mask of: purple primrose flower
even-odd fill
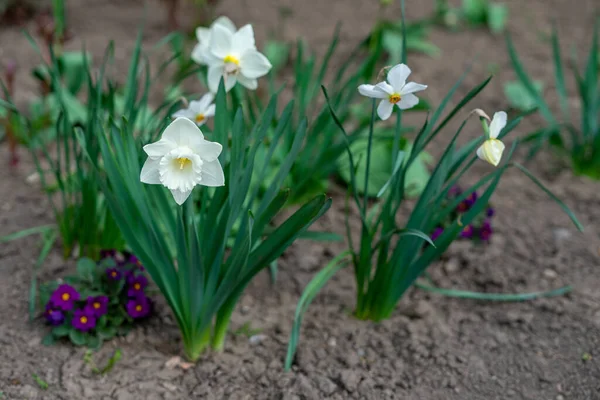
[[[44,315],[46,319],[49,324],[55,326],[59,325],[63,323],[65,318],[63,311],[50,302],[46,304]]]
[[[52,294],[50,300],[53,305],[65,311],[69,311],[73,308],[74,302],[80,300],[80,294],[71,286],[67,284],[61,284]]]
[[[129,316],[135,319],[142,318],[148,316],[150,312],[151,306],[150,300],[146,296],[140,295],[142,296],[137,296],[127,302],[126,306],[127,312]]]
[[[87,306],[83,309],[75,310],[74,315],[72,321],[72,326],[76,329],[80,331],[86,332],[92,329],[96,326],[96,317],[94,313],[94,310]]]
[[[104,315],[108,312],[108,304],[109,300],[107,296],[101,296],[91,297],[91,296],[87,298],[87,304],[86,308],[89,308],[96,317],[100,317]]]

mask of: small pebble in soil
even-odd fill
[[[554,270],[550,269],[545,269],[543,273],[545,278],[550,279],[552,280],[557,278],[558,276],[558,275]]]
[[[258,334],[250,337],[249,340],[248,340],[251,345],[256,345],[262,342],[266,339],[267,339],[267,336],[263,334]]]
[[[327,341],[328,345],[328,346],[332,347],[336,347],[337,343],[335,338],[334,337],[330,337],[332,338],[329,338],[328,343]]]
[[[563,228],[557,228],[553,230],[553,235],[555,240],[558,242],[568,239],[572,236],[572,234],[569,229]]]
[[[444,269],[447,274],[452,274],[458,271],[460,266],[459,264],[459,260],[456,258],[450,258],[444,265]]]

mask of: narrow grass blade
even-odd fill
[[[565,286],[560,288],[547,291],[543,291],[524,293],[516,293],[512,294],[508,293],[485,293],[470,291],[451,289],[446,289],[428,285],[418,281],[415,282],[415,286],[426,291],[449,297],[455,297],[459,298],[489,301],[508,302],[516,302],[533,300],[541,298],[550,297],[561,296],[572,291],[572,286]]]
[[[54,245],[58,236],[58,232],[55,230],[49,230],[44,233],[42,243],[42,248],[37,260],[34,266],[30,285],[29,296],[29,320],[32,321],[35,316],[37,293],[37,276],[40,268],[43,263],[47,257],[50,251]]]
[[[290,371],[296,350],[298,344],[302,319],[310,304],[325,285],[337,272],[349,264],[350,260],[348,259],[349,251],[344,251],[336,257],[315,276],[308,284],[304,290],[297,306],[295,314],[294,321],[290,338],[284,367],[286,371]]]
[[[563,202],[557,197],[540,182],[530,171],[519,163],[513,162],[511,165],[515,166],[520,170],[530,179],[542,190],[553,200],[557,203],[560,207],[569,217],[579,231],[583,232],[584,229],[582,224],[578,220],[574,214],[564,202]]]
[[[43,234],[51,230],[56,229],[55,225],[44,225],[42,226],[26,229],[16,232],[0,237],[0,243],[8,242],[22,238],[31,235],[40,233]]]

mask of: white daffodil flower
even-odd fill
[[[405,83],[411,72],[410,68],[404,64],[399,64],[390,69],[387,76],[387,82],[381,82],[376,85],[363,84],[359,86],[358,91],[364,96],[378,99],[382,99],[377,109],[377,113],[382,120],[387,120],[392,114],[394,105],[403,110],[411,108],[419,103],[419,99],[413,93],[425,90],[428,86],[412,82]]]
[[[195,122],[198,127],[202,126],[207,120],[215,115],[215,106],[216,105],[212,104],[214,97],[213,93],[206,93],[200,100],[196,101],[191,101],[188,108],[180,110],[173,114],[172,117],[175,118],[182,117],[187,118]]]
[[[211,92],[216,92],[221,78],[223,76],[226,92],[232,89],[237,82],[252,91],[257,88],[257,79],[267,74],[272,67],[267,58],[256,49],[253,29],[251,25],[246,25],[234,33],[229,30],[222,25],[215,25],[211,31],[208,62],[208,84]]]
[[[209,52],[209,47],[211,39],[211,34],[212,30],[216,25],[220,25],[232,34],[236,32],[236,28],[233,22],[228,18],[224,16],[221,16],[212,23],[210,27],[198,27],[196,30],[196,35],[198,42],[194,48],[191,57],[196,63],[204,65],[208,63],[210,51]]]
[[[147,153],[148,157],[141,171],[140,178],[141,182],[149,184],[160,184],[168,188],[172,193],[176,202],[180,205],[184,203],[196,185],[201,185],[215,187],[224,185],[224,174],[218,158],[222,150],[221,144],[205,140],[202,133],[195,123],[186,118],[178,118],[166,128],[158,142],[145,145],[143,149]]]
[[[494,166],[497,166],[500,162],[505,146],[501,141],[497,139],[498,136],[502,129],[506,126],[507,120],[507,114],[503,111],[495,113],[488,129],[488,133],[486,133],[487,138],[477,151],[477,156],[481,159],[489,163]],[[485,120],[483,123],[486,124]]]

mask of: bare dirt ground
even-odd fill
[[[159,304],[157,316],[125,338],[107,343],[95,357],[102,363],[118,347],[124,357],[107,376],[94,375],[83,361],[84,350],[63,344],[45,348],[40,342],[45,329],[41,321],[27,322],[27,295],[39,239],[32,237],[0,246],[0,391],[6,399],[411,399],[469,399],[600,400],[600,183],[573,177],[568,170],[551,174],[553,159],[546,153],[530,166],[573,209],[587,230],[579,234],[555,204],[515,170],[506,174],[495,196],[495,234],[490,245],[480,249],[468,243],[458,243],[430,270],[434,282],[442,287],[494,292],[524,292],[573,285],[574,291],[567,296],[522,303],[494,303],[445,298],[412,289],[391,319],[379,324],[358,321],[352,317],[354,287],[350,271],[341,271],[317,298],[305,317],[298,357],[291,373],[284,373],[282,366],[296,302],[305,284],[342,246],[298,242],[283,256],[277,284],[272,287],[264,274],[249,287],[233,317],[232,332],[248,323],[262,335],[257,343],[240,334],[231,334],[224,354],[207,355],[191,369],[169,368],[165,363],[181,350],[177,328],[167,308]],[[253,22],[260,44],[278,24],[278,5],[291,7],[292,15],[283,26],[284,40],[303,36],[320,55],[325,51],[337,20],[342,20],[342,49],[348,51],[365,36],[378,16],[374,1],[344,0],[320,1],[224,0],[218,10],[239,24]],[[501,83],[513,78],[502,37],[493,37],[481,29],[455,33],[435,29],[430,38],[444,51],[438,59],[412,55],[409,60],[417,81],[430,85],[425,96],[436,105],[472,59],[479,56],[462,92],[485,78],[492,64],[499,71],[476,105],[491,112],[506,107]],[[528,70],[551,87],[552,75],[549,47],[539,36],[548,33],[555,20],[565,49],[585,50],[591,38],[595,1],[510,0],[510,31]],[[70,0],[68,13],[75,40],[68,45],[75,50],[85,41],[87,49],[99,57],[110,38],[116,41],[117,70],[125,70],[138,25],[146,17],[145,43],[148,47],[168,33],[160,2]],[[16,169],[7,168],[8,152],[4,144],[0,149],[0,216],[0,236],[52,221],[49,204],[39,188],[24,181],[35,169],[27,155]],[[27,70],[38,58],[16,27],[0,27],[0,59],[15,58],[22,67],[17,78],[17,100],[23,104],[35,97],[36,87]],[[343,233],[342,192],[333,188],[334,206],[319,223],[320,228]],[[55,279],[73,266],[63,261],[58,247],[52,252],[41,272],[41,279]],[[431,9],[420,2],[407,1],[408,19],[424,17]],[[482,162],[471,172],[471,178],[489,170]],[[49,384],[43,391],[31,376],[36,374]],[[532,117],[520,130],[535,128],[537,120]],[[400,18],[397,6],[385,12],[391,18]],[[182,11],[182,25],[191,19]],[[573,95],[572,104],[576,110],[578,99]]]

